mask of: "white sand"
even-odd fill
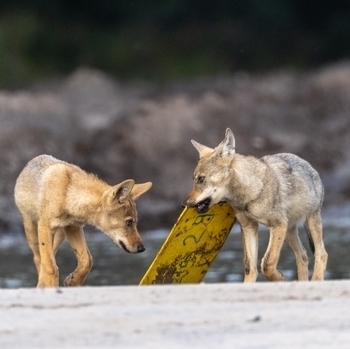
[[[168,349],[181,348],[250,348],[282,349],[291,348],[350,348],[350,281],[328,281],[322,282],[257,283],[253,284],[211,284],[166,286],[92,287],[49,289],[0,289],[0,348],[134,348],[164,348]]]

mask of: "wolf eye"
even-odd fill
[[[199,183],[203,183],[205,178],[204,176],[198,176],[197,181]]]
[[[127,220],[126,221],[126,225],[129,227],[131,227],[133,223],[133,219],[129,219]]]

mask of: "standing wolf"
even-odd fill
[[[253,282],[257,280],[258,222],[267,226],[270,232],[269,243],[261,264],[261,270],[267,279],[273,281],[281,281],[286,279],[277,268],[281,248],[285,239],[294,251],[296,257],[298,280],[308,280],[308,259],[306,251],[299,238],[297,225],[299,221],[304,221],[310,244],[315,256],[315,262],[312,280],[323,280],[328,256],[324,247],[322,235],[322,221],[320,213],[324,194],[323,186],[318,174],[309,163],[295,155],[285,153],[267,156],[258,159],[252,156],[243,156],[235,152],[235,139],[231,130],[227,128],[224,140],[214,149],[207,147],[196,142],[191,141],[199,153],[200,158],[194,173],[193,182],[193,189],[182,205],[196,207],[199,213],[205,213],[212,205],[224,200],[230,204],[235,211],[237,220],[241,227],[244,256],[244,282]]]
[[[30,247],[33,251],[35,264],[38,274],[38,287],[58,287],[59,274],[55,259],[55,253],[66,236],[74,251],[78,262],[76,269],[65,280],[65,286],[75,286],[83,283],[92,266],[92,258],[84,237],[83,226],[87,223],[95,226],[103,231],[118,245],[127,252],[134,253],[139,253],[145,250],[137,229],[137,214],[135,200],[151,188],[152,183],[135,184],[134,180],[130,179],[116,185],[111,186],[91,174],[87,173],[78,167],[47,155],[40,155],[31,160],[23,170],[16,181],[15,190],[15,201],[22,215],[25,233]]]

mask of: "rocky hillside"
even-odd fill
[[[20,90],[0,91],[0,232],[21,231],[21,221],[13,200],[13,189],[16,178],[27,161],[39,154],[46,153],[67,161],[75,163],[112,184],[127,178],[135,178],[137,182],[152,181],[155,186],[138,201],[140,229],[171,227],[181,210],[180,204],[190,189],[192,173],[197,161],[197,153],[190,143],[191,138],[213,147],[222,140],[226,127],[230,127],[236,135],[236,148],[239,153],[260,156],[277,152],[292,152],[308,160],[320,173],[326,188],[325,208],[346,204],[350,196],[350,61],[316,71],[300,74],[280,71],[262,75],[251,75],[246,73],[188,81],[174,82],[165,84],[123,83],[114,80],[101,72],[82,68],[67,78]]]

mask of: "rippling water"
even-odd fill
[[[84,285],[137,285],[149,266],[166,238],[167,231],[154,231],[142,234],[146,251],[140,254],[135,255],[124,252],[102,233],[98,232],[87,235],[86,239],[94,260],[94,266]],[[37,278],[31,252],[24,237],[17,237],[5,236],[0,239],[0,288],[35,287]],[[203,281],[208,283],[223,282],[242,282],[243,262],[242,247],[237,225],[234,228]],[[326,279],[350,279],[350,227],[326,226],[324,230],[324,239],[329,258]],[[57,261],[60,271],[60,282],[61,286],[64,279],[76,266],[75,256],[68,243],[64,242],[57,254]],[[294,254],[286,243],[282,251],[279,264],[279,268],[289,280],[296,280],[296,268]],[[262,226],[259,235],[259,261],[266,248],[269,234]],[[302,227],[299,232],[304,244],[309,251],[307,240]],[[310,265],[308,270],[312,270],[313,262],[313,255],[309,252]],[[263,277],[259,275],[259,280],[264,281]]]

